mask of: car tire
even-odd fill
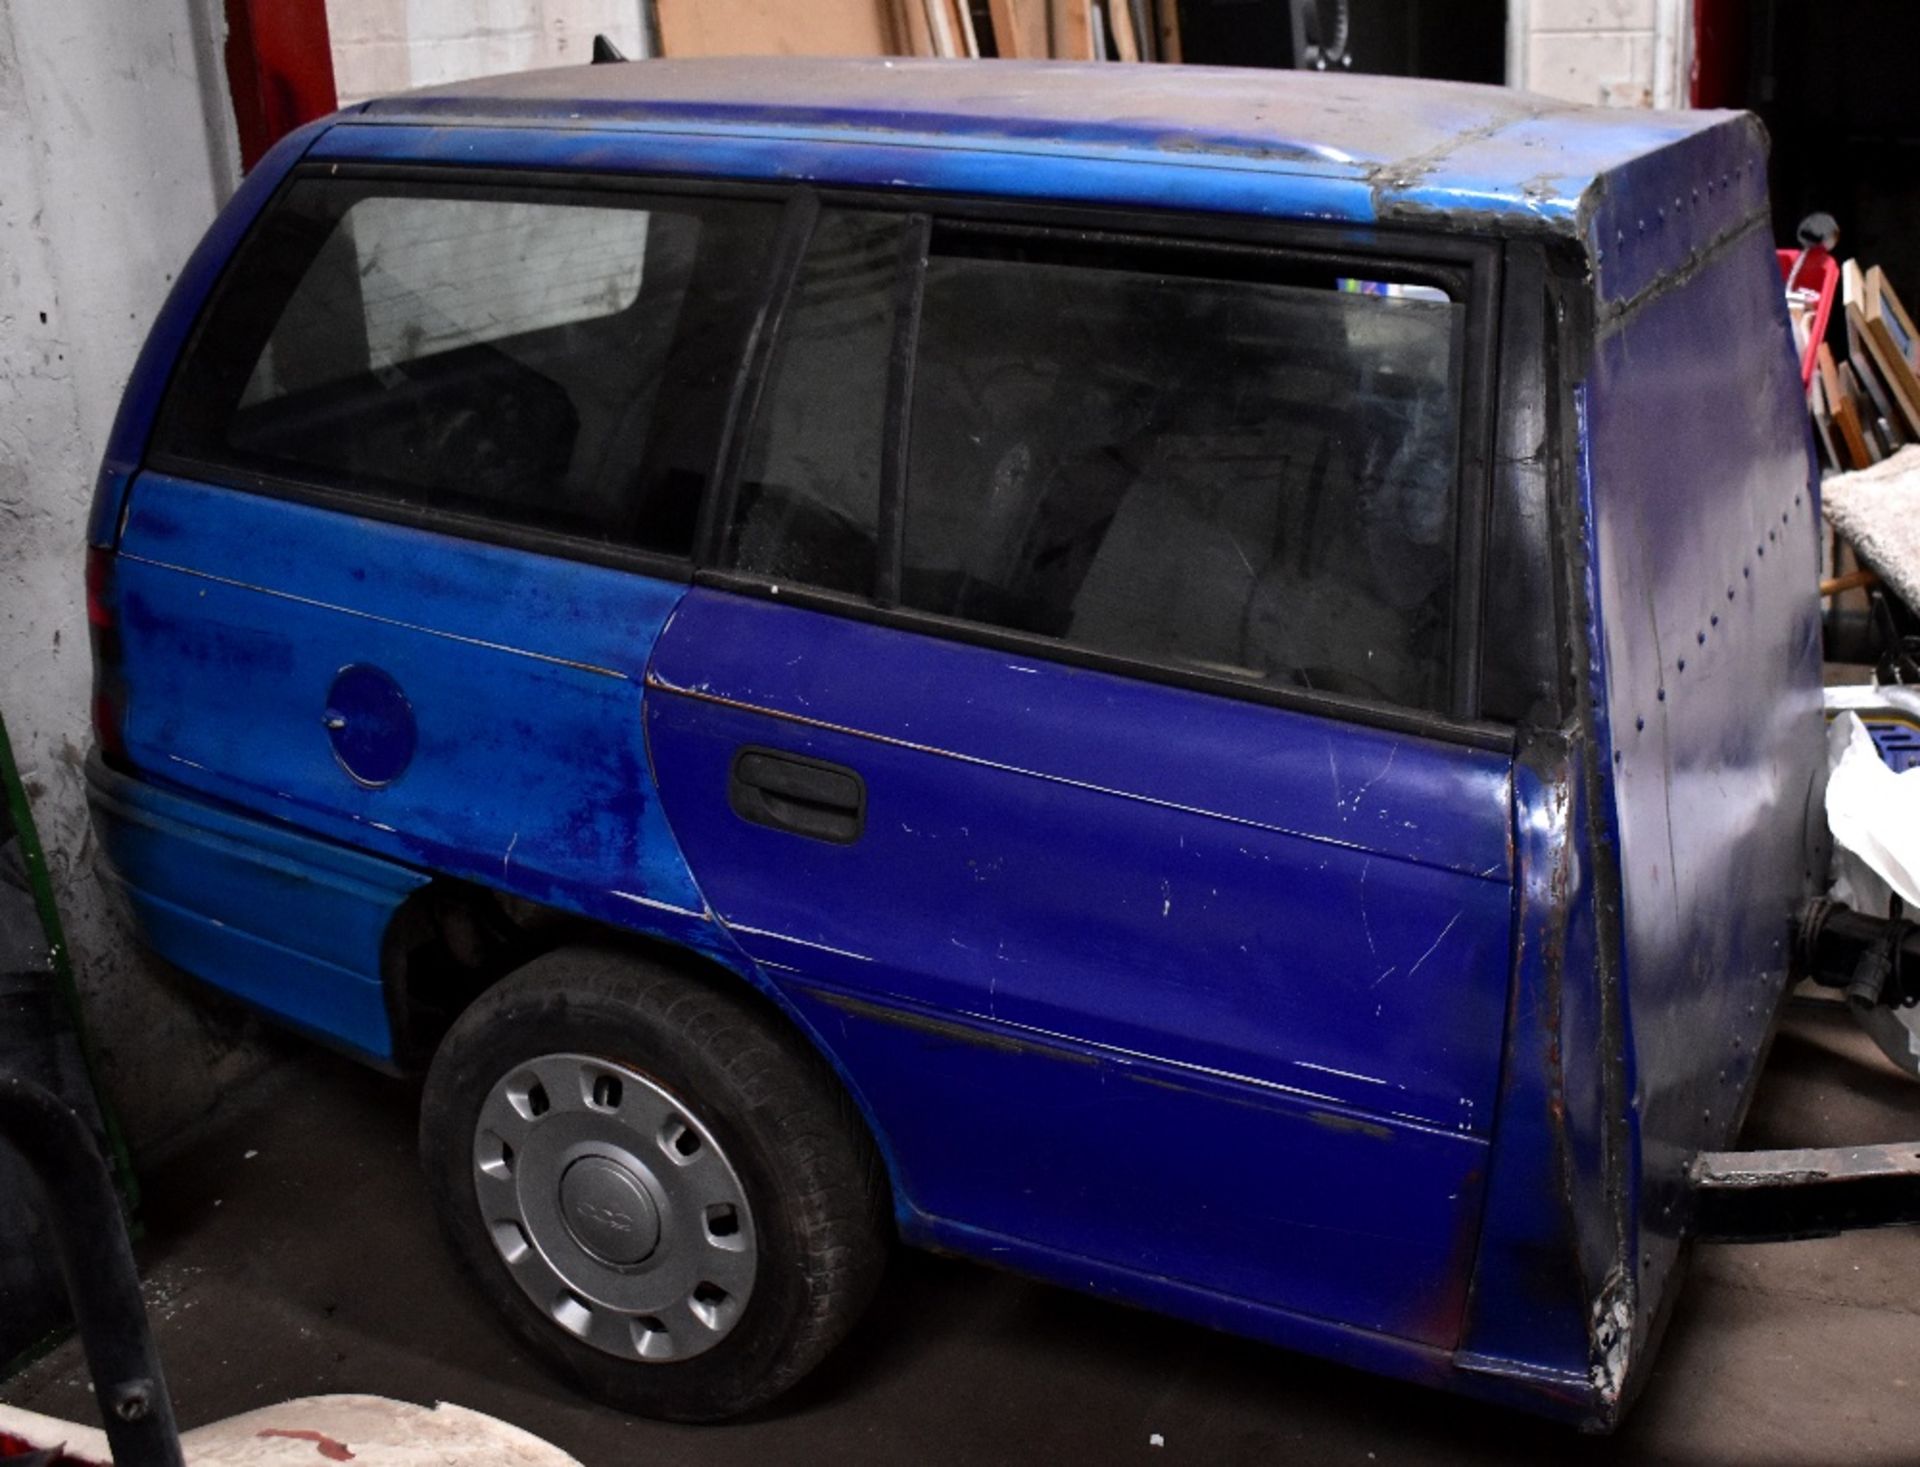
[[[631,1413],[679,1421],[721,1420],[763,1406],[802,1378],[846,1335],[872,1296],[884,1266],[889,1226],[885,1175],[863,1121],[823,1060],[755,996],[726,979],[677,971],[616,950],[566,947],[535,959],[482,995],[460,1016],[437,1051],[423,1093],[419,1143],[430,1192],[457,1259],[520,1337],[591,1396]]]

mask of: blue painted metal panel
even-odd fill
[[[1375,218],[1373,195],[1362,178],[1284,172],[1256,161],[1230,167],[1169,153],[1147,165],[1123,154],[1038,152],[1023,148],[970,149],[909,137],[721,127],[696,132],[684,125],[594,130],[499,126],[428,126],[366,123],[342,124],[322,140],[313,157],[333,161],[415,162],[924,190],[996,197],[1366,223]]]
[[[863,1090],[886,1130],[911,1206],[963,1223],[1253,1297],[1440,1340],[1457,1328],[1481,1159],[1498,1067],[1509,963],[1508,780],[1505,757],[998,652],[721,592],[696,590],[681,604],[657,652],[647,699],[650,748],[675,828],[723,925],[793,993]],[[748,743],[849,765],[866,779],[866,832],[855,846],[830,845],[744,822],[727,808],[729,762]],[[1158,1091],[1162,1113],[1215,1137],[1170,1187],[1151,1220],[1134,1215],[1138,1149],[1116,1139],[1102,1075],[1126,1073],[1128,1106]],[[1417,1248],[1396,1236],[1394,1265],[1373,1258],[1380,1221],[1363,1227],[1341,1199],[1397,1171]],[[873,1008],[946,1016],[979,1038],[935,1046],[966,1073],[945,1074],[907,1029],[862,1018]],[[1243,1214],[1267,1228],[1324,1229],[1321,1248],[1244,1249]],[[1221,1166],[1220,1134],[1243,1129],[1274,1169]],[[979,1124],[983,1106],[1005,1106],[1010,1129]]]
[[[1516,895],[1515,968],[1506,1023],[1506,1049],[1483,1223],[1474,1265],[1472,1294],[1457,1361],[1461,1369],[1497,1380],[1546,1382],[1563,1411],[1578,1417],[1594,1414],[1587,1308],[1614,1264],[1599,1143],[1609,1123],[1596,1053],[1598,978],[1595,874],[1586,850],[1589,820],[1585,738],[1541,731],[1533,735],[1515,765]]]
[[[641,680],[655,638],[684,590],[680,585],[152,474],[137,481],[116,571],[128,693],[127,746],[133,762],[173,783],[380,853],[629,927],[711,945],[711,925],[657,800],[640,730]],[[348,664],[379,667],[403,689],[417,726],[418,748],[405,772],[378,789],[354,780],[336,758],[326,722],[329,688]]]
[[[787,989],[861,1084],[888,1129],[913,1232],[947,1223],[1113,1266],[1137,1278],[1171,1281],[1429,1345],[1450,1345],[1456,1335],[1477,1218],[1486,1142],[1426,1127],[1377,1122],[1177,1066],[939,1014],[937,1030],[911,1027],[920,1014],[844,1000],[795,978]]]
[[[402,901],[429,879],[422,873],[206,804],[107,770],[96,762],[89,767],[90,800],[110,871],[124,887],[150,946],[178,966],[288,1022],[379,1060],[392,1057],[392,1041],[382,982],[381,953],[385,928]]]
[[[1513,867],[1508,815],[1507,757],[1235,699],[1172,690],[1150,682],[874,627],[767,601],[701,591],[676,613],[677,636],[663,642],[651,673],[656,683],[803,720],[826,721],[908,747],[938,749],[994,768],[1035,770],[1066,784],[1106,792],[1125,791],[1152,803],[1358,852],[1505,883]]]
[[[1629,1196],[1638,1236],[1627,1239],[1624,1266],[1637,1271],[1636,1332],[1649,1330],[1672,1277],[1685,1210],[1681,1171],[1692,1152],[1732,1141],[1786,979],[1794,921],[1824,872],[1824,760],[1813,465],[1805,436],[1800,391],[1770,239],[1758,228],[1737,239],[1690,279],[1602,331],[1586,387],[1586,483],[1598,599],[1593,625],[1606,685],[1596,736],[1610,759],[1612,809],[1622,890],[1622,1001],[1628,1057]],[[1686,432],[1649,432],[1684,404]]]

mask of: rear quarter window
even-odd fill
[[[171,387],[155,441],[159,455],[265,478],[347,491],[400,508],[522,526],[675,556],[689,555],[731,388],[766,281],[779,208],[753,201],[305,179],[293,183],[245,245]]]

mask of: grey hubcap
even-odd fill
[[[613,1356],[644,1361],[682,1361],[724,1340],[744,1312],[758,1263],[752,1217],[738,1174],[710,1132],[690,1110],[648,1077],[626,1066],[587,1056],[558,1054],[539,1057],[513,1069],[493,1087],[482,1107],[474,1135],[473,1170],[476,1199],[498,1252],[525,1295],[571,1334]]]

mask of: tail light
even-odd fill
[[[86,565],[86,600],[93,665],[92,725],[96,745],[109,764],[124,765],[127,761],[125,736],[126,690],[122,670],[122,653],[113,583],[114,554],[109,548],[89,547]]]

